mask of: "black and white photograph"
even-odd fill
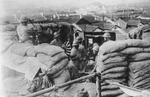
[[[150,97],[150,0],[0,0],[0,97]]]

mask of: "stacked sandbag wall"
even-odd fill
[[[129,39],[131,40],[117,41],[110,41],[105,43],[100,47],[97,60],[97,64],[98,66],[97,71],[101,72],[101,96],[104,97],[112,96],[115,97],[120,95],[124,93],[117,87],[118,86],[108,84],[107,81],[116,81],[123,84],[128,85],[128,86],[143,89],[147,89],[150,87],[150,83],[148,83],[150,78],[150,74],[147,73],[150,71],[150,52],[149,54],[150,48],[150,43],[149,41],[139,40],[133,40]]]
[[[128,85],[135,88],[140,89],[150,89],[150,47],[141,47],[139,48],[143,50],[142,51],[138,53],[133,54],[129,56],[129,78]]]
[[[36,65],[44,70],[48,70],[48,72],[52,75],[50,76],[55,76],[57,75],[58,77],[67,66],[68,64],[68,58],[66,54],[65,54],[63,49],[57,46],[50,45],[46,43],[41,44],[36,46],[30,45],[32,44],[19,43],[15,43],[15,44],[11,46],[11,53],[13,53],[13,55],[18,55],[17,59],[18,58],[22,58],[23,61],[25,57],[26,58],[33,58],[37,60],[38,60],[39,64]],[[17,60],[20,61],[22,60]],[[16,59],[15,57],[14,59]]]

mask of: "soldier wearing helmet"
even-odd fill
[[[98,53],[99,49],[99,45],[96,43],[94,43],[93,46],[92,51],[93,49],[94,59],[95,59]]]
[[[25,24],[26,26],[29,19],[27,17],[23,16],[22,16],[20,20],[20,22]]]
[[[92,49],[93,53],[91,54],[93,55],[92,58],[88,61],[87,68],[88,71],[94,72],[96,68],[96,63],[97,55],[99,51],[99,47],[98,43],[94,43]]]
[[[103,36],[104,38],[104,42],[111,40],[111,36],[109,32],[105,32]]]
[[[70,56],[73,62],[80,72],[81,71],[85,68],[84,67],[85,56],[86,58],[85,54],[87,54],[84,52],[86,52],[83,45],[82,44],[82,38],[81,37],[77,37],[74,41],[72,45],[74,47],[71,49],[71,53]]]
[[[79,50],[81,54],[81,57],[82,61],[85,61],[86,53],[85,48],[83,44],[83,40],[82,37],[78,36],[77,39],[79,43]]]
[[[19,40],[19,42],[24,43],[25,42],[32,43],[32,36],[33,30],[33,26],[28,26],[28,20],[30,20],[26,17],[21,17],[20,21],[20,25],[17,26],[17,32]]]
[[[60,32],[58,31],[56,32],[54,32],[54,38],[51,42],[51,43],[49,44],[58,46],[62,47],[63,43],[60,39]]]

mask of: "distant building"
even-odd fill
[[[91,23],[88,19],[82,18],[75,23],[78,25],[80,25],[91,24]]]
[[[148,24],[150,24],[150,19],[140,19],[140,20],[143,25]]]
[[[116,20],[116,23],[120,28],[125,29],[126,29],[127,25],[127,23],[123,20],[119,18],[120,19]]]
[[[137,17],[139,19],[150,20],[150,13],[145,13]]]
[[[128,20],[127,23],[127,28],[132,27],[139,27],[137,26],[141,23],[140,20],[136,20],[130,19],[132,20]]]
[[[33,23],[35,23],[38,22],[36,23],[40,22],[41,23],[46,21],[48,20],[44,20],[46,19],[42,16],[40,15],[35,15],[28,17],[35,22]]]
[[[107,30],[108,32],[108,30],[111,31],[112,31],[115,26],[108,22],[103,22],[100,26],[99,24],[99,29],[100,27],[103,31]]]
[[[125,31],[121,32],[117,30],[114,31],[116,35],[116,40],[124,40],[128,39],[128,35],[126,31],[125,33]]]
[[[97,32],[102,32],[102,28],[101,30],[98,26],[95,30],[92,31]]]
[[[98,26],[88,25],[87,24],[85,31],[86,32],[94,32],[95,29],[99,27]]]
[[[80,24],[92,24],[97,22],[99,21],[95,19],[95,16],[87,15],[83,15],[85,16],[81,16],[83,17],[75,23],[79,25]]]
[[[128,8],[126,9],[121,9],[114,12],[113,15],[123,19],[131,19],[135,18],[143,13],[143,10],[133,9]]]

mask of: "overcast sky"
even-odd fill
[[[58,9],[56,8],[63,8],[78,7],[82,7],[87,5],[91,3],[96,1],[106,5],[114,5],[123,4],[127,5],[125,4],[136,3],[147,2],[149,1],[150,3],[150,0],[0,0],[1,1],[0,4],[0,10],[1,14],[4,8],[6,11],[6,9],[10,10],[12,9],[27,8],[38,8],[43,7],[54,8]]]
[[[65,5],[72,6],[83,6],[89,3],[96,1],[100,2],[106,5],[115,5],[123,3],[124,4],[138,2],[150,1],[148,0],[3,0],[3,3],[7,5],[9,4],[9,5],[16,6],[14,5],[18,6],[21,5],[25,6],[29,5],[40,6],[44,7],[43,6],[47,7],[50,6],[48,7],[52,6],[56,6],[59,7],[64,6],[68,7]],[[10,6],[6,6],[8,7]]]

